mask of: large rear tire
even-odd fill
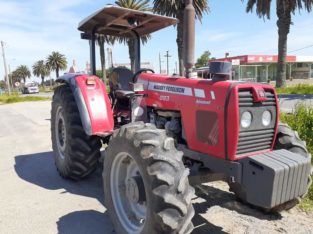
[[[279,123],[278,128],[276,139],[274,146],[274,150],[286,149],[287,150],[301,155],[304,157],[309,158],[310,156],[306,147],[306,143],[300,139],[298,133],[291,129],[288,125],[283,123]],[[283,210],[288,210],[292,208],[298,204],[300,200],[305,194],[300,198],[294,199],[271,209],[270,210],[266,209],[265,211],[275,212],[279,212]],[[245,193],[242,189],[241,185],[238,183],[233,183],[229,182],[230,191],[235,193],[235,194],[241,201],[245,202]],[[308,186],[312,183],[310,176],[308,179]]]
[[[61,85],[55,89],[55,90],[52,102],[51,117],[51,134],[53,151],[54,151],[55,164],[59,173],[62,177],[77,180],[79,180],[87,176],[96,169],[98,160],[100,156],[101,141],[98,137],[86,135],[81,122],[79,113],[72,91],[68,85]]]
[[[189,185],[188,178],[189,170],[185,168],[182,159],[182,152],[177,151],[174,145],[174,140],[166,136],[165,130],[161,130],[150,124],[145,124],[140,122],[125,125],[115,131],[107,149],[104,162],[103,176],[106,208],[108,209],[116,232],[125,234],[128,233],[149,233],[153,234],[162,233],[189,233],[194,229],[191,220],[194,215],[194,211],[191,200],[194,195],[194,189]]]

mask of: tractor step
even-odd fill
[[[298,197],[300,197],[306,193],[309,183],[308,179],[311,172],[311,165],[310,158],[306,158],[301,155],[285,150],[277,150],[271,152],[245,158],[239,161],[241,162],[243,171],[241,184],[245,197],[246,202],[261,207],[270,209]]]

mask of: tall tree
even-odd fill
[[[287,45],[287,41],[288,35],[290,31],[290,26],[292,23],[292,15],[294,15],[297,9],[298,11],[303,9],[309,12],[311,12],[313,4],[313,0],[276,0],[276,13],[278,18],[277,22],[278,32],[278,61],[277,66],[276,87],[282,87],[286,86],[286,63]],[[270,20],[270,14],[271,4],[272,0],[248,0],[247,5],[246,11],[251,13],[256,5],[256,12],[259,17],[266,17]]]
[[[65,55],[61,54],[58,52],[52,52],[47,58],[46,64],[49,68],[50,69],[56,72],[56,78],[60,77],[59,76],[59,71],[61,70],[65,70],[67,67],[67,61]]]
[[[135,10],[144,11],[150,11],[151,9],[149,6],[149,0],[118,0],[114,2],[116,3],[115,4],[121,7],[127,8]],[[131,63],[131,69],[134,73],[135,71],[135,41],[134,39],[124,38],[118,38],[119,42],[125,43],[128,45],[130,61]],[[143,44],[147,42],[150,37],[150,35],[146,35],[146,36],[141,37],[141,41]]]
[[[25,65],[20,65],[20,66],[16,68],[16,69],[13,73],[15,77],[19,79],[23,79],[24,85],[26,82],[26,78],[30,78],[31,77],[31,73],[27,66]]]
[[[208,64],[209,59],[210,61],[210,55],[211,55],[210,51],[205,51],[197,60],[197,61],[195,65],[196,68],[203,67],[207,66]]]
[[[179,21],[177,27],[177,38],[176,40],[178,48],[179,71],[179,74],[182,75],[184,74],[183,50],[183,41],[184,19],[184,9],[185,7],[184,0],[155,0],[153,1],[154,5],[154,12],[164,15],[174,17],[178,19]],[[203,13],[207,13],[209,11],[208,2],[207,0],[194,0],[193,3],[196,13],[196,19],[200,19],[200,23],[203,15]]]
[[[50,75],[50,71],[49,68],[44,61],[45,60],[41,60],[37,61],[32,67],[34,76],[41,77],[42,82],[42,86],[44,86],[44,81],[45,77]]]

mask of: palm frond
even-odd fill
[[[153,8],[154,12],[159,14],[177,18],[180,13],[184,10],[185,6],[184,1],[180,0],[154,0],[153,3]],[[209,8],[208,1],[206,0],[194,0],[193,3],[195,10],[196,14],[196,18],[200,20],[200,22],[202,18],[204,13],[208,13],[209,12]]]

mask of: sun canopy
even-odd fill
[[[79,25],[78,30],[82,31],[86,33],[91,34],[94,30],[94,33],[114,36],[129,37],[133,37],[134,35],[133,31],[135,31],[139,36],[143,36],[152,33],[168,26],[177,24],[177,19],[169,17],[154,14],[149,12],[145,12],[123,8],[121,7],[111,5],[107,5],[107,6],[91,15],[82,21]]]

